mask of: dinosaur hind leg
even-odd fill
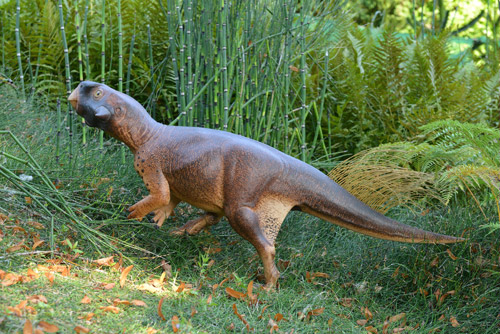
[[[205,228],[209,227],[216,224],[223,216],[213,213],[208,212],[200,217],[196,219],[188,221],[186,224],[175,230],[170,234],[177,235],[182,235],[186,233],[190,235],[194,235],[198,233]]]
[[[275,264],[275,249],[274,242],[279,231],[281,225],[286,215],[294,205],[283,205],[283,203],[270,200],[263,202],[254,208],[245,207],[241,207],[234,211],[226,214],[230,224],[236,232],[251,243],[256,249],[263,263],[267,288],[273,288],[275,287],[280,274]]]

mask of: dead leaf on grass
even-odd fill
[[[166,319],[163,314],[162,311],[162,304],[164,300],[164,297],[162,297],[159,302],[157,310],[157,312],[160,317],[163,321],[166,321]]]
[[[38,303],[42,302],[46,304],[48,304],[48,302],[45,296],[41,295],[33,295],[26,298],[33,303]]]
[[[95,314],[93,313],[88,313],[88,314],[84,316],[80,316],[77,318],[82,319],[83,319],[87,321],[89,321],[93,318]]]
[[[74,329],[74,331],[78,333],[78,334],[83,333],[89,333],[90,331],[91,330],[87,328],[82,326],[76,326]]]
[[[59,327],[55,325],[44,321],[40,321],[37,325],[37,327],[40,327],[44,332],[51,333],[56,333],[58,330],[59,332]]]
[[[23,329],[23,334],[32,334],[33,332],[33,326],[30,320],[28,319],[26,319]]]
[[[146,333],[147,334],[154,334],[158,333],[158,330],[151,328],[153,327],[148,327]]]
[[[273,331],[278,331],[279,329],[279,327],[275,321],[271,319],[269,319],[267,326],[269,329],[270,327],[270,333],[273,333]]]
[[[126,278],[128,274],[131,270],[133,267],[133,265],[131,265],[129,266],[123,270],[120,276],[120,286],[122,289],[125,283],[126,279]]]
[[[175,315],[174,315],[171,320],[171,322],[172,328],[174,333],[177,333],[179,330],[180,326],[178,317]]]
[[[361,326],[363,326],[369,321],[365,319],[360,319],[356,321],[357,324]]]
[[[101,266],[110,266],[114,265],[114,264],[113,260],[114,256],[110,256],[110,257],[103,258],[96,260],[93,261],[93,263],[95,263]]]
[[[86,295],[85,295],[80,302],[80,303],[85,304],[89,304],[91,303],[91,299]]]
[[[48,279],[52,287],[54,280],[55,276],[54,275],[52,272],[45,272],[45,275]]]
[[[30,248],[23,244],[25,240],[24,239],[17,243],[17,244],[6,249],[7,254],[8,253],[11,253],[20,250],[22,248],[28,249]]]
[[[243,293],[235,290],[229,287],[226,287],[225,292],[230,296],[237,299],[241,299],[245,297],[247,295]]]
[[[133,300],[132,299],[131,304],[135,306],[145,307],[147,306],[145,302],[140,300]]]
[[[104,311],[102,312],[112,312],[110,313],[118,314],[121,310],[121,309],[115,306],[109,305],[111,306],[103,306],[99,308],[102,310]]]
[[[460,325],[461,324],[457,321],[456,317],[452,316],[451,315],[450,320],[452,327],[459,327]]]
[[[365,326],[365,330],[366,330],[370,333],[377,334],[378,332],[378,331],[375,327],[371,326],[367,326],[366,328]]]
[[[38,222],[34,221],[28,221],[27,224],[37,229],[42,230],[40,229],[45,229],[45,226],[42,224]]]

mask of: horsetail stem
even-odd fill
[[[123,46],[122,20],[121,13],[121,0],[117,0],[117,6],[118,28],[118,55],[119,53],[118,60],[118,90],[123,93],[123,56],[122,52]],[[126,161],[126,155],[125,144],[121,142],[121,154],[122,164],[125,165]]]
[[[132,64],[133,56],[134,44],[135,38],[135,34],[133,34],[131,39],[130,46],[129,57],[127,70],[126,85],[126,89],[125,91],[127,95],[129,94],[130,90],[130,79]]]
[[[106,43],[105,36],[106,29],[105,20],[105,0],[102,0],[101,19],[101,82],[105,84],[105,41]],[[99,146],[101,150],[103,149],[104,145],[104,135],[103,131],[99,131]]]
[[[80,17],[78,7],[78,0],[74,0],[75,14],[75,19],[77,43],[78,62],[79,74],[79,82],[83,82],[83,68],[82,53],[81,40],[81,36]],[[86,145],[87,133],[87,129],[85,126],[85,121],[83,117],[82,119],[82,144]]]
[[[151,114],[154,119],[156,116],[156,100],[155,96],[156,92],[155,93],[156,87],[155,88],[154,69],[154,65],[153,52],[151,36],[150,26],[148,23],[147,28],[148,43],[149,59],[149,72],[152,89],[151,98],[152,96],[152,109]]]
[[[64,26],[64,21],[62,5],[62,0],[59,0],[58,8],[59,6],[60,27],[62,40],[64,51],[65,68],[66,80],[66,93],[68,97],[71,93],[71,84],[70,65],[69,61],[68,48],[67,44],[65,31]],[[69,164],[71,167],[73,156],[73,145],[74,147],[73,138],[73,110],[71,104],[67,103],[68,114],[69,132]]]
[[[20,40],[20,0],[16,0],[16,26],[15,30],[16,44],[16,54],[18,61],[19,74],[19,78],[21,83],[21,92],[22,100],[24,103],[26,99],[25,97],[25,93],[24,74],[23,70],[21,57]]]
[[[89,55],[88,43],[87,32],[87,26],[88,20],[87,22],[89,5],[89,0],[86,0],[85,3],[84,23],[83,28],[83,36],[85,52],[84,57],[85,55],[86,80],[90,79],[90,72],[91,74]]]
[[[300,55],[301,65],[300,71],[301,77],[301,114],[300,116],[301,120],[300,124],[301,130],[301,139],[302,143],[301,148],[301,157],[303,161],[306,161],[306,127],[305,123],[307,114],[306,111],[306,76],[305,72],[306,62],[305,50],[306,52],[305,43],[305,13],[304,2],[301,3],[300,22],[301,29],[300,38],[300,47],[301,51]]]

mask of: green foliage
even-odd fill
[[[424,200],[421,204],[431,201],[438,200],[445,204],[460,190],[473,197],[479,206],[489,203],[498,203],[500,184],[500,130],[480,124],[463,123],[456,121],[436,121],[420,127],[422,132],[414,142],[401,142],[386,144],[360,152],[337,166],[330,172],[330,176],[353,194],[379,211],[386,212],[393,207],[410,203],[417,205],[419,200]],[[482,193],[485,200],[479,203],[474,193]]]
[[[486,122],[490,124],[498,124],[497,114],[500,107],[498,103],[500,91],[500,72],[478,67],[471,60],[454,58],[450,56],[447,42],[449,35],[444,33],[435,37],[428,37],[420,41],[398,38],[397,34],[380,29],[347,29],[334,47],[339,50],[331,58],[330,73],[335,83],[334,92],[330,97],[330,119],[335,129],[332,135],[334,142],[339,143],[340,148],[349,152],[358,152],[364,149],[385,143],[405,140],[419,134],[421,126],[433,121],[453,119],[463,122]]]

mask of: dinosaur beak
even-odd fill
[[[70,95],[68,98],[68,100],[71,104],[75,110],[77,109],[79,93],[78,94],[79,88],[78,86]]]

